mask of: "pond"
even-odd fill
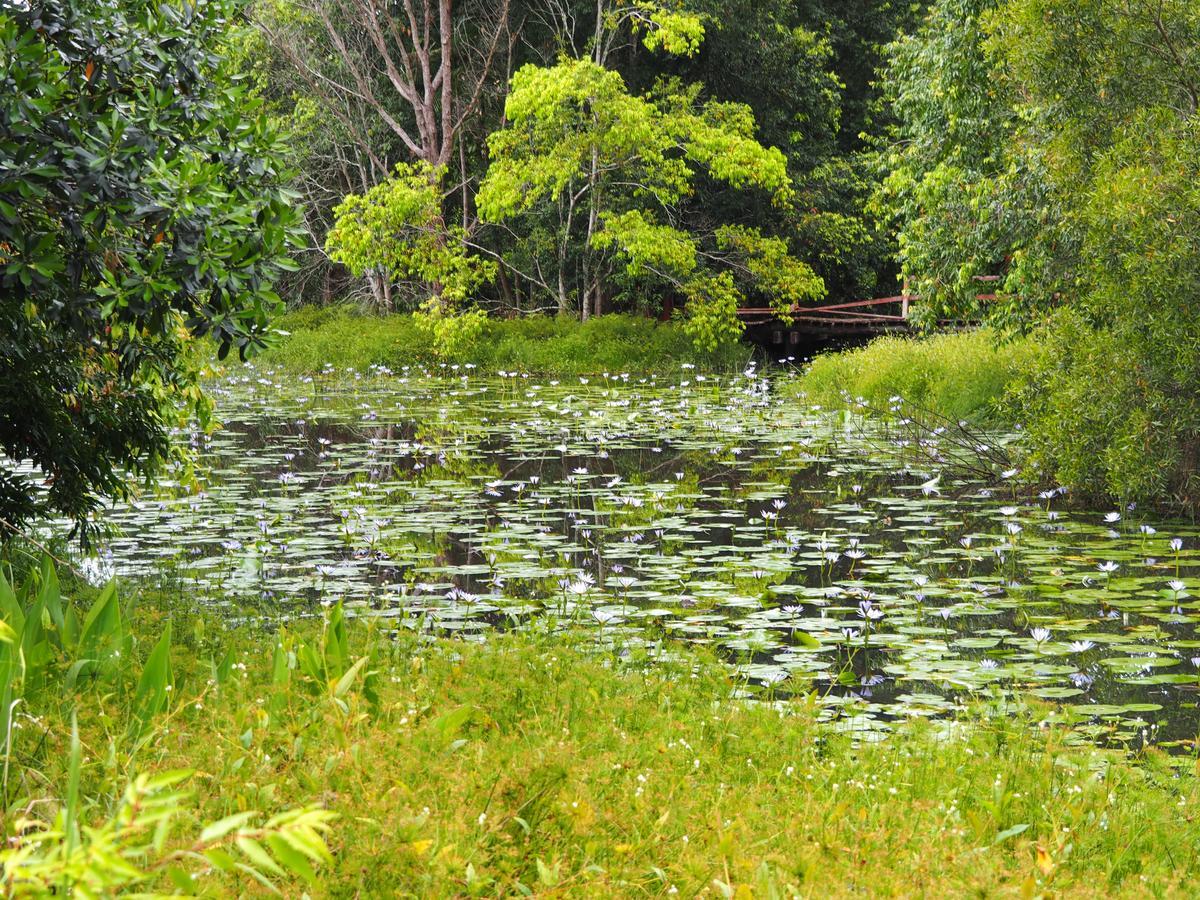
[[[681,642],[710,645],[735,668],[743,692],[767,695],[812,690],[834,726],[880,737],[906,718],[940,716],[974,698],[1002,705],[1019,696],[1049,700],[1048,715],[1070,722],[1082,738],[1175,745],[1196,737],[1200,661],[1197,555],[1200,529],[1124,511],[1076,511],[1055,491],[1032,498],[1004,468],[1005,435],[976,435],[951,423],[933,433],[815,409],[788,395],[786,371],[714,379],[686,369],[673,379],[611,375],[561,381],[472,371],[339,373],[301,379],[248,368],[214,387],[225,426],[211,436],[191,436],[203,466],[200,492],[175,491],[170,484],[106,515],[116,532],[103,551],[107,564],[122,575],[158,577],[169,570],[196,600],[229,606],[237,617],[307,616],[339,598],[354,615],[380,617],[388,626],[481,641],[499,629],[583,627],[613,653],[672,654]]]

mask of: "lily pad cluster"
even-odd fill
[[[298,380],[248,367],[216,387],[224,429],[190,435],[205,465],[199,493],[167,485],[106,515],[114,531],[101,562],[123,575],[159,577],[167,570],[194,596],[249,619],[304,616],[340,598],[351,615],[383,618],[388,626],[482,641],[497,630],[589,628],[605,652],[668,655],[682,642],[708,645],[729,661],[737,692],[767,698],[810,692],[833,724],[875,739],[910,717],[938,717],[981,698],[999,713],[1029,696],[1049,701],[1046,716],[1071,722],[1082,740],[1179,743],[1196,736],[1200,659],[1194,526],[1141,518],[1136,510],[1080,511],[1054,490],[1035,498],[1013,487],[1012,471],[986,472],[1009,436],[984,435],[976,465],[962,465],[962,440],[799,404],[775,389],[785,374],[710,378],[685,369],[675,378],[639,378],[619,373],[561,382],[469,368],[334,373]]]

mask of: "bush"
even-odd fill
[[[261,358],[264,364],[302,372],[318,372],[326,366],[362,369],[375,365],[396,370],[406,365],[473,364],[483,371],[518,371],[554,375],[574,375],[607,372],[646,373],[676,371],[686,362],[707,370],[731,370],[746,363],[751,350],[736,343],[706,354],[695,350],[687,333],[678,325],[630,315],[606,315],[581,323],[571,319],[543,317],[487,321],[480,332],[441,358],[435,355],[425,333],[410,315],[376,317],[358,314],[343,307],[303,308],[282,318],[277,325],[288,335]]]
[[[1173,500],[1192,505],[1198,500],[1194,477],[1200,455],[1200,425],[1194,396],[1166,372],[1163,358],[1173,351],[1150,352],[1118,327],[1096,327],[1077,312],[1063,312],[1044,331],[1045,346],[1024,382],[1013,390],[1010,405],[1026,426],[1027,463],[1044,477],[1069,487],[1079,499],[1092,503],[1113,500],[1124,502]]]
[[[1011,410],[1002,403],[1005,392],[1019,380],[1037,351],[1036,343],[1028,338],[1001,343],[993,331],[982,329],[920,338],[884,336],[861,348],[818,356],[795,386],[808,400],[825,405],[840,405],[849,400],[862,400],[879,409],[886,409],[897,395],[916,408],[957,420],[963,419],[990,424],[1011,424]]]
[[[1098,181],[1102,186],[1084,208],[1086,261],[1080,279],[1085,288],[1069,309],[1058,313],[1047,328],[1048,344],[1025,389],[1016,395],[1018,413],[1028,427],[1031,458],[1044,472],[1087,498],[1132,501],[1178,501],[1194,507],[1200,500],[1195,477],[1200,452],[1200,307],[1196,302],[1200,263],[1200,122],[1179,126],[1160,115],[1147,115],[1104,159]]]

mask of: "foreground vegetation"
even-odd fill
[[[556,375],[580,375],[608,373],[678,373],[684,364],[694,364],[706,371],[731,371],[745,364],[752,354],[751,347],[728,343],[711,352],[697,351],[687,333],[676,324],[633,315],[606,315],[584,322],[542,317],[487,321],[479,333],[455,346],[452,353],[435,354],[420,323],[408,314],[380,317],[363,315],[347,307],[319,308],[307,307],[283,317],[278,326],[286,333],[276,346],[260,357],[262,364],[297,372],[316,373],[327,367],[363,369],[378,365],[398,372],[406,366],[471,364],[482,372],[511,371]]]
[[[510,636],[482,646],[418,640],[409,628],[392,635],[367,622],[346,623],[339,606],[274,630],[240,627],[182,606],[183,598],[162,591],[114,606],[108,590],[83,618],[96,668],[71,666],[70,628],[46,627],[28,647],[43,661],[6,685],[22,694],[6,768],[3,876],[9,891],[115,888],[254,890],[261,880],[291,894],[304,881],[320,896],[401,892],[411,895],[703,893],[713,896],[839,895],[990,892],[1185,895],[1200,866],[1200,825],[1188,812],[1200,798],[1192,763],[1148,750],[1137,758],[1072,744],[1066,731],[1036,727],[1038,709],[976,709],[957,723],[918,723],[880,743],[859,745],[852,734],[820,722],[801,685],[786,684],[775,703],[739,702],[726,668],[703,655],[648,662],[641,650],[584,653],[568,633]],[[47,566],[22,595],[27,612],[37,612],[54,569]],[[5,647],[31,639],[7,606]],[[162,807],[173,813],[171,828],[155,829],[152,815]],[[145,707],[147,690],[161,700]]]
[[[864,347],[817,356],[790,389],[810,401],[826,406],[857,405],[863,404],[876,411],[888,411],[902,397],[908,410],[926,411],[936,416],[991,425],[1012,424],[1013,408],[1004,402],[1007,393],[1021,382],[1036,353],[1036,344],[1029,338],[1001,343],[997,335],[986,328],[922,338],[884,336]]]

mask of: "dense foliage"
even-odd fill
[[[1200,499],[1193,477],[1200,454],[1200,407],[1196,380],[1200,327],[1195,300],[1200,280],[1200,196],[1196,189],[1200,148],[1200,13],[1194,3],[1036,0],[940,0],[919,32],[894,44],[888,79],[898,121],[888,180],[878,202],[897,217],[903,272],[923,299],[926,318],[985,318],[1008,332],[1040,329],[1050,343],[1015,398],[1037,469],[1090,497]],[[980,275],[995,278],[996,296],[980,300]]]
[[[892,289],[886,237],[862,208],[873,181],[862,133],[874,127],[878,109],[873,81],[881,46],[914,17],[919,4],[746,3],[676,2],[523,2],[451,9],[441,0],[425,0],[379,9],[343,0],[289,0],[254,5],[261,34],[243,49],[263,95],[299,137],[293,149],[307,206],[312,251],[296,284],[303,298],[326,300],[359,294],[377,309],[409,308],[439,314],[471,307],[492,312],[560,312],[583,318],[606,312],[689,308],[697,314],[697,343],[727,340],[741,330],[727,312],[744,297],[785,307],[828,290],[863,294]],[[736,183],[705,165],[669,186],[645,193],[644,170],[688,164],[682,125],[688,122],[773,155],[772,169]],[[613,215],[637,212],[655,217],[635,235],[699,245],[699,271],[655,270],[623,260]],[[519,158],[525,167],[546,165],[539,188],[497,203],[497,184],[515,174]],[[446,264],[476,274],[465,305],[455,277],[440,278]],[[786,258],[786,274],[774,284],[755,276]],[[435,205],[413,204],[409,191],[436,192]],[[412,39],[408,13],[429,26],[424,36]],[[573,117],[567,131],[548,143],[549,128]],[[413,164],[425,166],[428,187],[412,182]],[[619,118],[636,110],[650,134]],[[654,152],[642,160],[635,138],[648,138]],[[776,190],[782,173],[790,185],[786,203]],[[707,266],[709,253],[728,259],[725,265]],[[716,241],[722,225],[739,229],[725,234],[724,247]],[[408,249],[395,250],[416,235],[425,235]],[[443,70],[458,73],[452,83],[438,77]],[[363,204],[378,211],[369,225]],[[548,190],[549,167],[556,170],[553,190]],[[421,210],[420,222],[402,217]],[[623,132],[627,146],[612,143]]]
[[[167,433],[180,414],[208,415],[190,350],[197,336],[212,335],[223,356],[232,349],[243,355],[262,345],[271,313],[281,304],[271,285],[283,270],[293,216],[278,164],[279,140],[222,57],[223,38],[233,25],[235,3],[219,0],[181,6],[170,2],[77,2],[7,6],[0,13],[0,451],[0,516],[6,528],[17,527],[36,513],[66,515],[82,526],[101,495],[122,494],[129,470],[149,476],[171,452]]]

